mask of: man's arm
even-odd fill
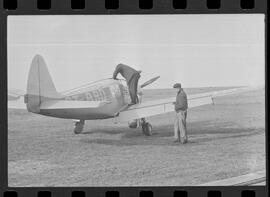
[[[113,79],[116,79],[117,76],[120,71],[121,67],[120,68],[120,64],[118,65],[117,66],[113,74]]]

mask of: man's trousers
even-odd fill
[[[128,86],[131,99],[131,103],[135,104],[138,103],[137,89],[138,87],[138,81],[140,77],[140,75],[141,74],[138,73],[134,74],[130,80],[129,79]]]
[[[187,137],[186,120],[187,114],[187,110],[182,110],[178,112],[176,112],[176,116],[174,126],[174,138],[180,142],[182,143],[186,143],[188,139]]]

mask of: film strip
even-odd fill
[[[22,43],[9,47],[9,37],[12,37],[12,32],[8,32],[9,24],[9,18],[16,17],[27,16],[36,17],[37,15],[50,16],[76,16],[80,15],[85,16],[96,16],[111,15],[124,16],[129,15],[136,16],[143,15],[147,16],[166,15],[182,16],[197,15],[209,15],[216,16],[224,14],[264,15],[264,28],[262,33],[264,38],[264,48],[260,52],[265,54],[262,60],[267,66],[267,0],[0,0],[0,6],[1,14],[0,21],[1,29],[0,41],[1,47],[0,55],[1,67],[1,92],[8,92],[8,63],[13,61],[8,53],[12,54],[12,47],[22,47]],[[111,186],[106,183],[105,186],[92,184],[75,187],[71,185],[60,184],[56,186],[50,186],[49,177],[44,186],[35,186],[34,181],[29,185],[27,182],[20,184],[11,184],[15,179],[14,174],[10,175],[8,171],[12,171],[13,165],[9,166],[10,159],[8,149],[13,138],[9,136],[8,132],[12,132],[9,128],[9,113],[7,108],[8,98],[9,94],[1,94],[0,98],[1,106],[1,114],[0,127],[2,132],[0,132],[0,195],[4,197],[19,197],[23,196],[36,197],[66,196],[79,197],[93,196],[116,197],[122,196],[155,197],[167,196],[176,197],[191,197],[195,196],[210,197],[224,197],[228,196],[251,197],[263,197],[269,195],[268,184],[268,139],[267,120],[265,130],[265,168],[262,174],[258,173],[254,173],[243,176],[239,173],[234,177],[223,179],[218,182],[209,180],[194,186],[178,186],[177,182],[171,186],[156,185],[152,186],[145,185],[141,186],[123,184],[123,186]],[[108,146],[109,140],[106,138],[102,144],[98,138],[95,143]],[[21,170],[25,173],[27,166],[22,167],[16,166],[17,170]],[[128,141],[122,146],[133,145],[138,145]],[[60,63],[56,57],[48,60]],[[37,169],[39,165],[47,166],[46,162],[39,164],[35,164]],[[265,65],[265,81],[267,81],[267,68]],[[17,151],[13,146],[9,151]],[[33,44],[29,47],[41,47]],[[83,43],[79,43],[83,47],[87,47]],[[39,177],[31,177],[36,181]],[[24,175],[18,172],[18,177]],[[39,48],[37,50],[43,52],[43,49]],[[19,49],[17,55],[23,50]],[[64,44],[63,47],[71,47]],[[266,121],[268,111],[266,110]],[[86,142],[81,139],[79,142]],[[105,146],[100,149],[106,149]],[[69,51],[67,54],[72,55]],[[58,53],[57,49],[54,53]],[[121,160],[121,156],[117,159]]]
[[[121,14],[144,13],[148,14],[159,13],[176,13],[180,14],[189,13],[237,13],[265,13],[266,7],[266,2],[258,0],[240,0],[236,1],[230,0],[226,1],[218,0],[205,0],[201,1],[193,0],[174,0],[170,1],[154,0],[123,1],[119,0],[90,1],[84,0],[62,0],[58,1],[50,0],[46,1],[38,0],[31,0],[27,1],[17,0],[3,0],[1,5],[4,14],[15,14],[15,12],[19,14],[37,12],[40,14],[62,14],[66,13],[73,14],[81,14],[88,13],[93,14],[97,13],[106,14],[112,14],[117,13]]]

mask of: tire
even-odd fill
[[[83,131],[81,130],[79,130],[75,128],[74,130],[74,134],[79,134]]]
[[[138,123],[137,125],[137,120],[129,123],[129,128],[135,129],[136,127],[137,129]]]
[[[81,133],[83,129],[83,125],[79,122],[78,121],[75,125],[74,132],[76,134],[80,134]]]
[[[149,123],[144,123],[142,126],[142,130],[144,135],[149,136],[153,135],[152,134],[152,125]]]

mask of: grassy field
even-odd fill
[[[119,186],[194,185],[245,174],[265,169],[265,118],[264,89],[232,96],[226,96],[216,99],[215,105],[208,105],[188,110],[188,120],[187,118],[189,143],[184,145],[173,143],[173,130],[174,112],[149,118],[153,128],[154,136],[147,137],[143,135],[140,129],[129,129],[126,124],[115,124],[110,120],[87,121],[83,134],[77,135],[73,134],[73,122],[68,120],[52,118],[29,113],[24,110],[8,110],[8,176],[9,186]],[[174,90],[146,90],[145,95],[145,100],[164,98],[176,95]],[[187,89],[186,92],[190,94],[205,92],[225,88],[199,88],[195,89]]]

